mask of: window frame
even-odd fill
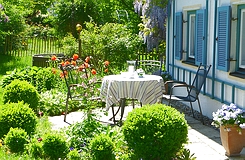
[[[245,15],[245,4],[241,5],[239,5],[237,9],[237,14],[238,18],[237,25],[237,38],[236,36],[237,42],[237,51],[236,51],[238,59],[236,67],[238,71],[243,71],[245,75],[244,69],[245,71],[245,63],[243,67],[241,67],[241,48],[242,44],[241,39],[242,37],[241,32],[245,35],[245,29],[244,29],[241,31],[241,23],[245,24],[245,17],[242,22],[241,20],[242,16],[241,15],[243,10],[244,17]],[[245,51],[243,54],[244,57],[243,57],[245,60]],[[243,41],[244,43],[245,41],[245,40]],[[244,26],[242,27],[244,28]]]
[[[195,64],[195,49],[196,33],[196,10],[190,10],[192,11],[187,11],[187,31],[186,42],[187,40],[186,49],[187,49],[186,52],[187,53],[186,56],[186,61],[191,64]],[[190,16],[193,16],[191,15],[195,15],[194,34],[193,32],[194,36],[193,47],[194,47],[193,50],[194,48],[193,52],[194,50],[193,56],[190,56],[190,44],[191,46],[190,41],[191,41],[190,38],[190,29],[191,25],[190,20]]]

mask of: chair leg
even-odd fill
[[[64,117],[64,122],[66,122],[66,117],[68,108],[68,104],[69,96],[67,93],[66,106]]]
[[[204,126],[204,121],[202,112],[200,103],[199,98],[197,98],[200,112],[201,116],[201,119]]]
[[[190,104],[193,117],[195,117],[193,108],[192,103],[191,101]]]

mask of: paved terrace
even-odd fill
[[[187,121],[189,125],[188,132],[189,143],[186,146],[186,148],[190,149],[190,152],[193,153],[197,160],[245,160],[245,148],[241,153],[241,157],[229,157],[225,156],[225,151],[221,143],[220,137],[219,130],[210,125],[212,121],[206,117],[204,119],[206,125],[201,124],[199,113],[195,111],[195,118],[191,117],[191,112],[189,107],[181,103],[177,103],[174,107],[184,114]],[[63,122],[63,116],[59,116],[49,117],[49,119],[52,124],[53,129],[56,130],[65,127],[69,125],[68,123],[73,123],[82,121],[84,114],[81,112],[73,112],[67,115],[67,123]],[[106,116],[98,110],[94,111],[99,114],[98,120],[104,123],[112,124],[114,123],[108,119],[113,115],[110,109],[108,116]],[[127,106],[125,110],[124,116],[123,118],[125,119],[128,113],[132,110],[132,106]],[[115,118],[119,120],[119,115]]]

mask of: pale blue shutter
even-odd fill
[[[205,10],[197,10],[196,15],[196,27],[195,38],[196,36],[195,45],[195,64],[198,65],[201,63],[205,64],[205,60],[206,54],[204,53],[205,47]]]
[[[230,6],[223,6],[218,8],[218,30],[217,35],[218,33],[217,46],[217,68],[221,70],[228,71],[229,67],[229,63],[228,58],[229,60],[230,44]]]
[[[175,24],[175,58],[179,60],[182,58],[182,12],[177,12],[175,16],[176,16],[175,21],[176,19]]]

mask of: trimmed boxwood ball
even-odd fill
[[[183,114],[182,114],[175,109],[165,105],[159,104],[152,105],[147,105],[140,108],[135,109],[128,115],[122,128],[123,129],[123,133],[130,149],[132,149],[137,159],[148,160],[158,160],[162,159],[167,160],[171,160],[175,155],[181,148],[183,144],[187,142],[188,126]]]
[[[35,87],[26,81],[22,81],[17,79],[15,80],[14,80],[8,85],[4,88],[3,96],[3,100],[4,104],[9,103],[11,102],[16,103],[20,101],[25,101],[23,102],[29,104],[29,107],[33,109],[36,112],[40,97]]]
[[[65,137],[61,135],[57,132],[52,132],[54,133],[48,133],[42,142],[43,142],[43,147],[44,155],[48,157],[53,160],[56,160],[60,158],[63,159],[66,157],[69,152],[69,148],[67,143]]]
[[[99,134],[101,135],[98,135],[91,140],[89,147],[91,150],[92,155],[94,160],[111,160],[115,159],[115,155],[113,154],[114,148],[115,148],[111,138],[108,136],[104,134]]]
[[[37,119],[36,115],[31,108],[28,107],[28,105],[23,103],[24,102],[20,102],[18,103],[12,103],[1,105],[0,106],[0,139],[9,132],[10,128],[20,128],[24,129],[27,133],[29,135],[33,134],[35,131],[37,123]]]
[[[8,148],[9,148],[11,152],[16,153],[23,152],[25,148],[25,144],[29,143],[28,142],[28,136],[24,129],[18,128],[10,128],[10,130],[7,134],[4,140],[4,142]]]

